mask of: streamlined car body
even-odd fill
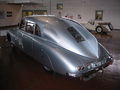
[[[23,18],[20,25],[19,29],[13,30],[8,31],[7,36],[8,41],[12,44],[19,48],[26,53],[42,64],[46,70],[53,71],[63,75],[66,75],[74,77],[82,77],[90,75],[102,69],[111,64],[112,64],[113,60],[111,56],[107,50],[102,46],[90,32],[88,32],[86,28],[79,24],[75,21],[69,19],[63,18],[58,18],[54,16],[41,16],[37,15],[39,16],[31,16]]]

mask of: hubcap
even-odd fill
[[[100,28],[97,28],[97,32],[102,32],[102,28],[98,27]]]

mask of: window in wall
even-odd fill
[[[28,16],[33,15],[33,11],[29,10],[24,10],[23,12],[22,10],[22,14],[23,18],[24,16]]]
[[[12,11],[7,11],[7,17],[12,17]]]
[[[4,19],[5,17],[5,12],[1,10],[0,11],[0,19]]]
[[[22,13],[23,18],[24,16],[37,15],[47,15],[47,10],[23,10]]]
[[[47,10],[34,10],[33,14],[36,15],[47,15]]]
[[[63,10],[63,3],[57,3],[57,10]]]
[[[96,10],[95,15],[95,20],[103,20],[103,10]]]

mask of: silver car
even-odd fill
[[[26,53],[42,64],[44,68],[48,71],[53,71],[60,74],[75,77],[84,77],[89,76],[106,67],[111,64],[112,64],[113,60],[111,55],[109,53],[96,39],[93,35],[86,30],[83,26],[72,20],[64,18],[58,18],[54,16],[30,16],[22,19],[19,29],[13,30],[8,31],[7,36],[8,41],[13,45],[14,45],[19,48]]]

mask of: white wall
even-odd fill
[[[59,10],[56,9],[56,5],[57,5],[57,3],[59,3],[62,2],[62,0],[40,0],[41,1],[41,3],[37,5],[25,5],[23,7],[24,10],[47,10],[48,14],[56,15],[57,17]],[[50,4],[50,2],[52,3]],[[33,0],[36,1],[36,0]],[[38,0],[37,1],[38,1]],[[41,6],[42,5],[42,6]]]
[[[62,12],[62,16],[66,16],[67,15],[75,17],[73,19],[77,20],[79,22],[83,22],[81,23],[88,22],[90,20],[94,20],[95,18],[95,10],[103,10],[103,22],[111,22],[113,24],[114,28],[119,29],[120,29],[120,0],[61,0],[63,3],[64,7],[62,11],[60,12]],[[77,15],[80,14],[82,18],[80,19],[78,19]],[[57,9],[56,12],[53,10],[55,14],[59,11]]]
[[[28,2],[40,3],[43,1],[41,0],[0,0],[0,2],[4,2],[11,3],[30,3]]]
[[[30,6],[24,8],[29,9],[38,9],[45,10],[45,8],[48,12],[49,15],[51,11],[51,13],[53,15],[59,16],[59,12],[61,12],[62,16],[67,16],[65,15],[73,16],[73,20],[74,19],[81,23],[88,22],[90,20],[94,20],[95,18],[95,10],[103,10],[103,21],[106,22],[111,22],[113,25],[115,29],[120,29],[120,0],[33,0],[29,0],[28,1],[32,1],[36,2],[40,1],[40,3],[43,3],[43,7],[39,6],[41,5],[34,6],[36,7],[32,6],[34,7]],[[2,9],[6,11],[8,10],[12,10],[13,12],[13,17],[11,18],[0,19],[0,27],[2,23],[2,25],[12,25],[18,23],[19,19],[20,21],[21,13],[21,7],[18,5],[0,5],[0,10]],[[63,3],[63,10],[57,10],[56,6],[57,4],[58,3]],[[77,15],[80,14],[82,18],[80,19],[78,19]],[[50,1],[51,1],[51,10],[50,9]],[[14,0],[12,0],[14,1],[16,0]],[[27,1],[27,0],[24,0],[26,1]],[[17,0],[18,1],[20,0]]]
[[[22,10],[21,5],[2,5],[1,3],[0,7],[0,11],[4,11],[5,13],[5,14],[4,18],[1,19],[0,17],[0,28],[2,26],[6,26],[17,25],[19,22],[21,18],[22,13],[21,12],[21,8]],[[12,17],[7,17],[6,14],[7,11],[12,12]]]

